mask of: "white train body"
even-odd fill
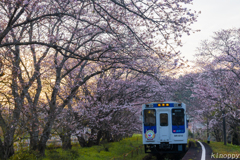
[[[145,153],[175,153],[184,152],[186,149],[188,134],[186,111],[186,105],[183,103],[173,102],[172,100],[168,102],[153,102],[142,105],[142,113],[143,119],[142,127],[143,143],[145,146]]]

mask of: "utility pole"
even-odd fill
[[[207,117],[207,142],[210,143],[209,130],[209,125],[208,118],[208,114]]]
[[[193,127],[193,140],[195,138],[194,135],[194,123],[192,123]]]
[[[225,110],[223,110],[222,114],[223,112],[222,116],[223,114],[223,133],[224,145],[228,144],[226,142],[226,128],[225,115]]]

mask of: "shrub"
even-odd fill
[[[57,145],[56,143],[50,143],[49,146],[48,144],[46,148],[50,150],[58,148],[61,148],[61,145]]]
[[[109,144],[107,140],[102,140],[101,143],[102,148],[103,146],[103,150],[108,151],[109,151],[109,149],[111,146],[110,142]]]
[[[189,138],[193,138],[194,135],[193,134],[189,128],[188,130],[188,134]]]
[[[41,159],[41,156],[38,151],[28,150],[30,151],[26,150],[20,150],[14,154],[10,159],[11,160],[37,160]]]
[[[63,151],[61,153],[55,150],[49,150],[48,154],[48,158],[52,160],[66,160],[77,159],[79,157],[79,153],[75,150],[71,150]]]

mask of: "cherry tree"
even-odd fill
[[[40,1],[36,0],[5,0],[0,2],[2,12],[0,13],[1,19],[0,48],[3,54],[2,58],[8,59],[11,64],[9,70],[9,74],[12,78],[10,87],[13,107],[10,123],[7,124],[1,113],[1,127],[4,131],[4,142],[0,141],[1,155],[3,158],[7,158],[14,154],[13,145],[14,140],[13,138],[21,113],[30,114],[33,118],[31,122],[31,143],[32,149],[38,149],[43,156],[47,143],[55,118],[62,112],[64,107],[69,103],[77,92],[80,86],[84,85],[88,80],[97,75],[114,68],[126,68],[156,77],[161,69],[166,68],[169,61],[177,55],[173,48],[176,45],[181,45],[180,39],[183,33],[189,34],[191,30],[189,27],[196,19],[197,14],[192,13],[187,9],[182,6],[182,4],[188,4],[192,0],[170,1],[150,1],[146,2],[138,1],[119,1],[111,0],[107,1],[49,0]],[[68,95],[61,95],[61,86],[68,74],[75,71],[74,79],[76,80]],[[39,133],[38,129],[40,124],[37,106],[45,106],[47,109],[43,131],[40,140],[37,139]],[[48,80],[53,79],[47,88],[48,92],[42,93],[43,78],[49,74]],[[42,66],[48,63],[50,70],[44,70]],[[32,65],[27,65],[26,59],[30,57]],[[41,97],[46,105],[40,105],[39,98]],[[31,89],[35,90],[34,94],[29,93]],[[24,108],[29,111],[21,112]],[[43,63],[46,59],[47,63]],[[72,64],[68,66],[65,64]]]
[[[135,132],[139,132],[141,126],[139,121],[140,109],[139,107],[132,107],[131,102],[145,102],[156,96],[156,90],[159,90],[159,84],[153,79],[146,76],[130,70],[115,69],[103,74],[94,78],[89,82],[82,86],[79,92],[74,96],[73,100],[75,104],[72,101],[72,107],[68,106],[73,112],[72,117],[72,121],[66,120],[64,119],[68,116],[59,116],[56,124],[56,128],[60,127],[64,127],[62,134],[68,135],[73,134],[77,136],[82,147],[100,143],[100,139],[110,141],[114,141],[118,140],[124,136],[133,134]],[[87,127],[92,130],[91,135],[87,141],[84,137],[83,129]],[[72,78],[69,78],[67,84],[71,84]],[[68,127],[71,126],[71,129]]]
[[[234,135],[235,140],[239,132],[236,126],[238,126],[239,108],[239,102],[237,97],[235,96],[239,94],[239,72],[238,68],[239,64],[239,29],[230,29],[228,30],[223,30],[214,33],[213,40],[209,41],[206,40],[202,42],[201,46],[199,48],[198,59],[197,64],[203,67],[203,72],[199,78],[196,86],[195,87],[195,94],[204,101],[208,102],[209,106],[213,106],[207,109],[210,111],[213,110],[217,106],[219,112],[220,110],[220,115],[223,119],[223,123],[224,139],[226,145],[226,135],[225,118],[230,127],[230,134]],[[217,120],[218,117],[215,117],[212,122],[219,123]],[[232,142],[238,144],[238,141]]]

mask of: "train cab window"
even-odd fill
[[[168,126],[168,114],[166,113],[161,113],[160,116],[160,126]]]
[[[182,109],[172,109],[172,125],[176,125],[176,126],[180,125],[184,125],[184,110]]]
[[[144,125],[147,126],[155,126],[156,124],[156,111],[152,109],[150,110],[151,109],[148,109],[144,110]]]

